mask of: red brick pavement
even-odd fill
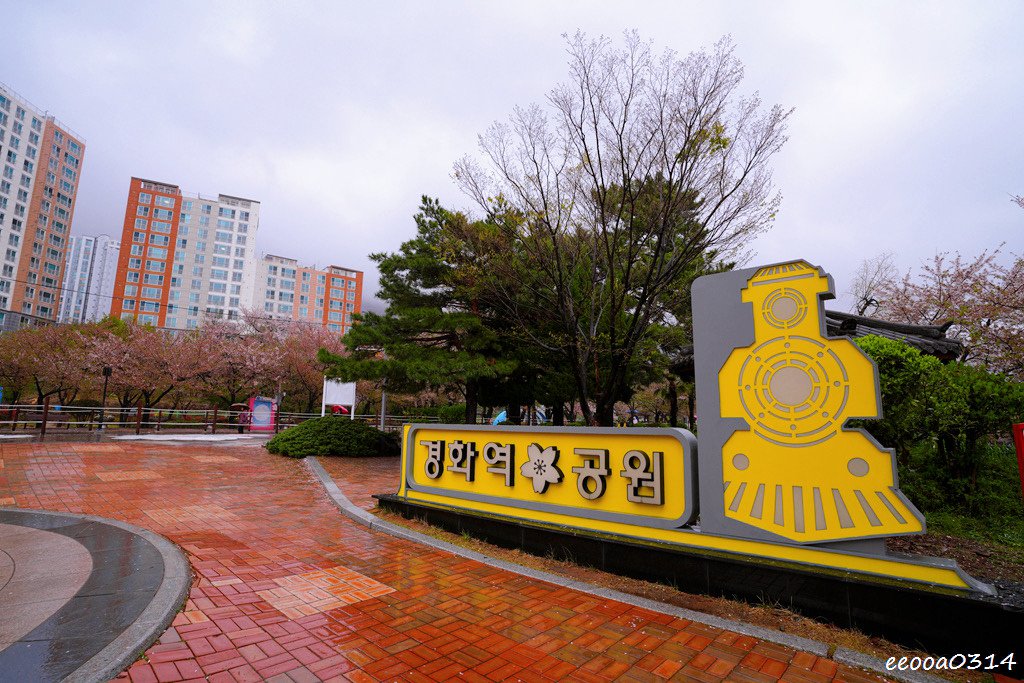
[[[135,682],[206,681],[471,681],[658,681],[662,680],[826,683],[831,680],[867,683],[878,678],[831,661],[738,634],[567,589],[365,529],[341,516],[302,462],[269,455],[255,446],[137,444],[0,444],[0,499],[13,498],[20,507],[96,514],[140,525],[165,535],[186,550],[196,576],[187,605],[155,645],[121,677]],[[394,490],[396,459],[324,460],[341,488],[360,505],[371,506],[370,492]]]

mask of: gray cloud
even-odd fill
[[[979,251],[1005,242],[1019,252],[1024,213],[1009,201],[1009,193],[1024,193],[1024,137],[1019,134],[1024,79],[1024,52],[1019,47],[1024,6],[1014,2],[636,3],[542,2],[490,3],[280,3],[162,2],[19,3],[4,9],[5,43],[0,80],[51,112],[89,140],[73,231],[81,235],[119,232],[130,175],[170,181],[197,192],[243,195],[263,202],[259,249],[325,265],[331,263],[367,270],[368,294],[377,288],[369,252],[394,249],[414,232],[411,217],[424,193],[455,207],[469,206],[449,179],[453,161],[476,148],[476,135],[518,105],[540,100],[566,73],[562,34],[579,28],[616,37],[633,26],[656,45],[686,52],[731,32],[747,69],[746,86],[769,102],[796,107],[788,144],[777,159],[775,180],[785,199],[775,228],[752,245],[759,263],[801,256],[830,269],[842,291],[861,259],[895,250],[902,268],[912,267],[938,250]]]

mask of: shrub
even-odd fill
[[[334,455],[358,457],[396,455],[400,454],[400,437],[396,434],[384,433],[365,423],[341,417],[327,416],[306,421],[275,436],[265,445],[269,452],[296,458],[312,455]]]
[[[896,451],[898,462],[904,466],[909,463],[911,450],[916,444],[931,438],[934,425],[929,424],[930,414],[934,412],[934,400],[937,392],[936,379],[942,368],[941,364],[936,358],[921,354],[917,349],[898,341],[871,335],[856,340],[857,344],[870,356],[877,366],[879,377],[879,389],[883,411],[882,419],[854,422],[852,426],[864,427],[886,447],[891,447]]]
[[[884,446],[896,449],[901,490],[924,512],[932,529],[1024,546],[1024,516],[1015,453],[1009,441],[1009,425],[1024,418],[1024,385],[979,367],[956,363],[943,364],[900,342],[869,336],[856,341],[878,365],[884,416],[882,420],[852,421],[851,426],[865,426]]]
[[[460,424],[465,422],[465,412],[466,408],[465,404],[457,404],[453,405],[437,406],[437,413],[439,422],[449,424]]]

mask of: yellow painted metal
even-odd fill
[[[474,501],[490,501],[515,506],[505,513],[533,520],[541,509],[556,509],[577,516],[574,525],[598,531],[607,530],[607,519],[631,520],[638,525],[678,526],[688,521],[693,503],[685,477],[683,441],[672,435],[652,435],[641,429],[611,431],[538,429],[523,431],[507,428],[460,430],[453,427],[432,428],[421,425],[406,433],[403,452],[403,485],[400,495],[411,495],[417,490],[463,498],[465,507],[474,507]],[[468,451],[474,453],[472,475],[452,457],[452,451],[460,455]],[[510,466],[495,461],[495,447],[512,446]]]
[[[829,290],[829,279],[802,260],[757,270],[742,293],[742,301],[752,304],[755,339],[752,345],[734,350],[718,374],[722,418],[744,418],[750,431],[736,431],[722,450],[725,516],[795,541],[809,543],[921,532],[923,528],[919,513],[896,490],[893,455],[860,432],[842,429],[848,418],[874,418],[880,413],[875,365],[849,340],[825,338],[818,295]]]

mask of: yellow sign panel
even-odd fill
[[[918,532],[924,528],[919,513],[908,504],[895,486],[894,456],[860,431],[842,429],[848,418],[875,418],[880,410],[875,367],[868,357],[850,341],[825,337],[818,296],[831,290],[828,277],[801,260],[757,270],[742,292],[742,301],[753,305],[754,344],[733,350],[718,375],[722,418],[743,418],[750,431],[735,431],[721,450],[725,516],[797,542],[819,542]]]
[[[601,530],[600,522],[618,522],[658,528],[677,528],[690,522],[695,515],[696,502],[691,494],[695,445],[692,434],[678,429],[608,429],[505,427],[495,428],[449,424],[437,429],[415,424],[406,430],[403,452],[403,494],[413,498],[417,492],[460,499],[471,509],[475,502],[508,506],[504,514],[529,519],[539,511],[580,517],[580,527]]]

